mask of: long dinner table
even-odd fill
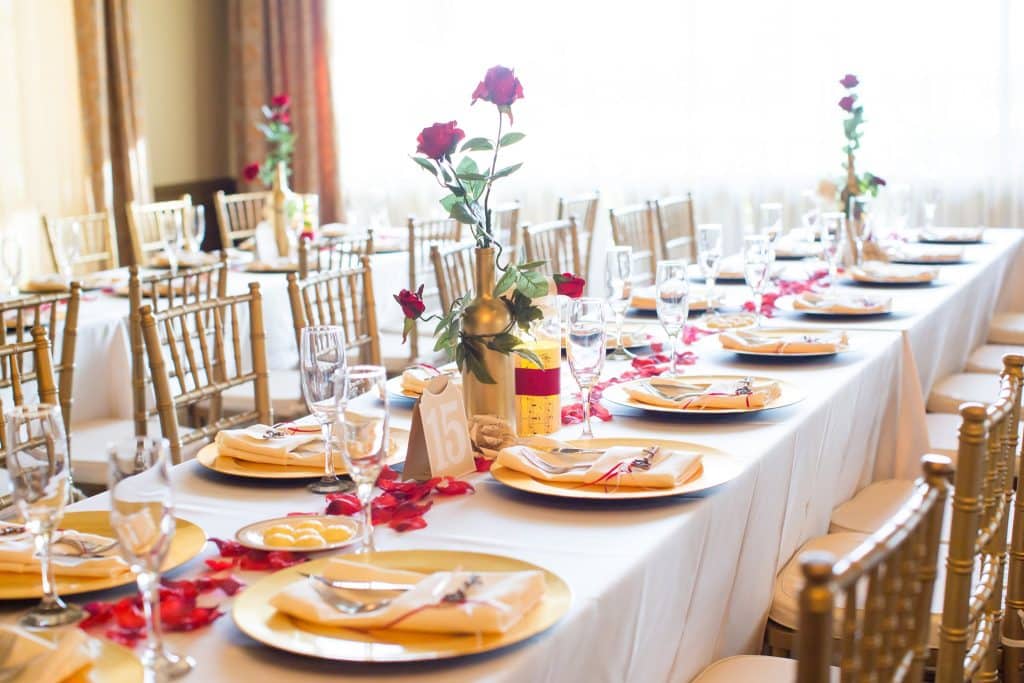
[[[792,406],[742,416],[660,416],[635,408],[611,405],[612,420],[594,423],[595,437],[673,440],[719,449],[740,464],[735,479],[699,494],[651,501],[584,502],[542,497],[512,490],[483,472],[467,476],[476,493],[439,500],[426,516],[428,527],[402,534],[383,527],[376,532],[377,550],[450,549],[506,555],[542,566],[566,580],[573,594],[568,613],[548,631],[498,652],[445,662],[410,664],[351,664],[302,657],[270,649],[242,634],[228,613],[206,629],[170,635],[168,643],[198,660],[192,681],[249,681],[260,677],[284,682],[333,677],[405,681],[689,681],[714,659],[759,649],[776,573],[807,539],[826,532],[832,510],[869,482],[887,476],[914,476],[917,460],[927,449],[923,399],[938,378],[961,369],[970,351],[984,341],[989,321],[997,306],[1014,305],[999,293],[1020,286],[1023,230],[988,230],[985,244],[967,247],[964,264],[940,266],[940,281],[929,287],[884,289],[894,300],[894,314],[870,320],[825,322],[781,312],[765,323],[772,326],[831,327],[848,330],[851,350],[830,358],[755,361],[722,349],[716,337],[707,336],[690,346],[698,360],[687,372],[769,376],[795,385],[804,398]],[[190,460],[173,469],[177,514],[200,525],[210,537],[230,538],[245,524],[294,512],[323,510],[323,498],[307,491],[303,483],[269,482],[221,476]],[[216,554],[212,544],[198,557],[170,574],[174,579],[195,576],[204,570],[203,560]],[[394,399],[391,406],[393,427],[404,430],[410,424],[412,402]],[[109,500],[103,494],[72,506],[75,510],[107,509]],[[13,620],[29,603],[3,603],[0,620]],[[616,377],[629,368],[628,362],[607,362],[602,378]],[[565,402],[576,387],[563,363],[561,386]],[[565,425],[553,437],[577,439],[580,425]],[[742,286],[724,286],[730,301],[747,296]],[[103,599],[129,594],[129,588],[84,597]],[[248,583],[261,579],[261,573],[240,573]]]

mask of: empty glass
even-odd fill
[[[200,252],[206,233],[205,206],[201,204],[193,206],[189,227],[189,231],[187,248],[191,253],[195,254]]]
[[[864,244],[871,239],[872,228],[871,217],[871,198],[866,196],[854,196],[849,198],[847,218],[847,224],[853,238],[856,250],[855,261],[858,265],[864,262]]]
[[[69,281],[74,277],[74,266],[83,251],[83,240],[81,224],[77,221],[58,223],[56,228],[58,267],[63,278]]]
[[[757,234],[766,236],[771,244],[773,245],[781,235],[783,231],[783,204],[776,202],[767,202],[759,204],[758,219],[758,227]]]
[[[800,227],[792,229],[789,233],[794,245],[804,247],[814,242],[819,229],[822,210],[822,201],[820,196],[815,190],[803,190],[800,196]]]
[[[7,288],[10,294],[15,295],[19,294],[19,289],[23,267],[23,250],[20,236],[13,231],[0,238],[0,255],[8,279]]]
[[[622,340],[622,330],[625,313],[629,306],[632,293],[632,271],[633,259],[632,248],[628,246],[614,246],[609,248],[606,254],[606,268],[605,273],[607,302],[616,318],[616,347],[610,357],[615,360],[631,359],[634,355],[625,350]]]
[[[678,363],[681,353],[680,347],[689,311],[689,283],[687,277],[687,263],[682,260],[668,260],[657,263],[656,284],[656,306],[658,318],[667,333],[671,346],[671,371],[673,375],[680,374]]]
[[[771,269],[774,262],[774,254],[770,240],[766,235],[749,235],[744,238],[744,277],[754,296],[756,321],[758,327],[761,323],[761,310],[764,293],[770,281],[771,275]]]
[[[903,239],[908,226],[911,208],[909,187],[905,185],[896,185],[887,189],[892,238]]]
[[[581,298],[572,301],[569,310],[566,351],[571,372],[580,388],[583,411],[583,425],[582,438],[592,438],[590,401],[592,388],[597,381],[602,370],[606,352],[606,322],[604,301],[596,298]]]
[[[336,389],[335,399],[342,453],[349,474],[355,483],[357,496],[362,506],[364,540],[363,550],[371,553],[375,550],[372,524],[371,501],[373,490],[388,453],[389,439],[388,393],[385,387],[387,374],[382,366],[357,365],[338,371],[335,383]]]
[[[179,210],[168,214],[158,214],[158,221],[168,263],[172,275],[177,275],[182,238],[182,214]]]
[[[300,372],[302,393],[308,409],[320,424],[324,443],[325,472],[322,478],[308,487],[315,493],[326,493],[350,490],[353,486],[337,477],[332,453],[333,427],[336,417],[337,378],[344,376],[337,373],[346,368],[345,336],[344,329],[339,326],[314,326],[303,328],[301,336],[300,357]]]
[[[820,236],[823,254],[829,269],[829,285],[825,296],[834,296],[837,282],[838,263],[845,239],[845,215],[840,212],[826,212],[822,214]]]
[[[722,226],[718,224],[702,224],[697,226],[696,234],[698,263],[704,277],[707,303],[707,313],[710,315],[714,313],[715,303],[715,285],[722,255]]]
[[[937,209],[941,196],[940,190],[931,188],[925,191],[922,203],[922,208],[924,216],[924,227],[931,228],[935,227],[935,222]]]
[[[48,628],[76,622],[84,615],[78,606],[66,604],[57,593],[51,560],[51,548],[54,533],[63,517],[71,486],[70,467],[67,451],[67,445],[60,406],[41,404],[28,406],[13,406],[5,414],[7,466],[10,475],[14,502],[27,530],[33,537],[36,554],[40,564],[43,597],[39,604],[22,617],[20,624],[34,628]]]
[[[185,675],[195,666],[192,658],[171,653],[164,646],[161,630],[159,593],[160,589],[160,569],[168,553],[175,531],[173,492],[170,481],[169,444],[165,438],[135,437],[109,445],[108,489],[111,503],[110,523],[116,534],[121,555],[129,562],[136,577],[146,621],[147,646],[140,658],[147,673],[146,680],[160,681]]]

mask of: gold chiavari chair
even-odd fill
[[[96,213],[76,216],[54,217],[43,215],[42,220],[49,250],[55,268],[59,268],[65,257],[61,253],[62,235],[64,231],[72,230],[74,225],[78,225],[80,253],[69,265],[74,276],[81,275],[93,272],[117,268],[119,264],[115,226],[110,212]]]
[[[831,681],[898,681],[912,683],[923,681],[931,626],[931,603],[936,580],[941,531],[953,466],[946,456],[928,455],[922,458],[923,477],[917,481],[913,494],[883,527],[841,556],[819,551],[804,552],[799,559],[803,584],[799,594],[799,634],[796,645],[797,662],[779,657],[753,656],[732,657],[714,663],[695,679],[695,683],[723,683],[737,681],[824,683]]]
[[[305,280],[312,273],[333,271],[358,267],[362,262],[362,258],[374,254],[373,230],[369,229],[366,233],[360,235],[332,236],[320,236],[313,240],[300,240],[298,246],[298,269],[299,279]]]
[[[430,258],[430,247],[435,244],[444,247],[458,243],[462,237],[462,225],[451,219],[418,219],[410,216],[407,223],[408,233],[408,289],[415,292],[420,285],[424,286],[423,297],[429,308],[438,302],[438,288],[436,282],[430,281],[432,270]],[[409,357],[411,362],[416,362],[420,355],[418,326],[414,326],[409,336]]]
[[[1013,519],[1011,528],[1004,618],[1001,637],[1003,657],[1002,668],[1003,680],[1013,683],[1020,683],[1024,678],[1024,496],[1015,494]],[[1007,426],[1009,448],[1019,464],[1024,444],[1020,441],[1019,430],[1021,415],[1016,414],[1017,429],[1011,424]],[[1005,363],[1008,371],[1021,373],[1024,365],[1024,356],[1013,354],[1012,358],[1006,357]],[[1018,492],[1021,480],[1019,468],[1016,473]],[[1018,381],[1024,391],[1024,377]]]
[[[506,254],[510,259],[518,255],[521,247],[520,240],[519,220],[521,208],[519,201],[512,201],[491,208],[491,222],[492,228],[499,237]]]
[[[183,460],[187,448],[208,442],[219,431],[252,423],[273,424],[268,388],[265,332],[261,294],[258,283],[250,283],[248,293],[184,304],[156,313],[147,305],[141,309],[141,324],[163,436],[170,442],[172,461],[177,464]],[[225,390],[248,384],[252,385],[254,409],[228,416],[222,414],[220,397]],[[205,408],[206,419],[186,432],[180,428],[179,413]],[[240,308],[247,314],[248,330]],[[246,354],[251,360],[251,366],[245,363]]]
[[[651,203],[633,205],[619,209],[610,209],[609,214],[614,242],[618,246],[631,246],[633,251],[633,279],[636,284],[648,284],[654,281],[656,264],[660,257],[660,249],[656,236],[652,217],[653,211]]]
[[[654,200],[654,215],[660,244],[662,248],[661,259],[683,259],[694,264],[696,257],[694,209],[692,195],[688,193],[684,196],[675,196]]]
[[[471,293],[473,288],[474,278],[474,254],[475,244],[470,243],[452,246],[443,249],[437,245],[431,246],[431,258],[438,287],[442,309],[448,311],[456,300]]]
[[[181,199],[143,204],[132,201],[128,204],[129,234],[135,265],[145,265],[147,258],[164,250],[161,226],[162,221],[178,221],[183,234],[182,239],[186,239],[189,232],[186,227],[192,216],[192,203],[190,195],[184,194]]]
[[[582,271],[576,273],[582,277],[587,278],[592,254],[593,236],[596,223],[599,201],[599,192],[595,192],[559,198],[558,202],[557,219],[564,220],[572,216],[576,218],[582,266]]]
[[[254,236],[258,223],[264,219],[266,206],[271,197],[271,193],[266,191],[245,193],[227,194],[222,191],[218,191],[214,194],[214,199],[219,228],[221,243],[223,249],[235,247],[242,241]]]
[[[523,239],[527,262],[543,260],[548,262],[547,269],[550,274],[569,272],[579,274],[582,268],[579,244],[578,228],[575,217],[571,216],[567,219],[553,221],[530,226],[523,226]]]

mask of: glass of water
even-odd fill
[[[697,226],[696,234],[698,263],[704,277],[707,302],[707,315],[713,314],[715,309],[715,286],[722,255],[722,226],[718,224],[702,224]]]
[[[925,191],[922,203],[922,209],[924,216],[924,226],[927,228],[934,228],[936,224],[936,220],[937,208],[941,198],[941,194],[939,190],[935,188],[931,188]]]
[[[205,206],[201,204],[193,206],[189,227],[188,244],[188,251],[194,254],[201,252],[202,244],[205,238],[206,231],[205,210]]]
[[[671,346],[671,374],[676,375],[681,373],[678,363],[681,354],[681,343],[689,310],[689,283],[687,277],[687,263],[682,260],[668,260],[657,263],[656,282],[656,305],[658,318],[667,333]]]
[[[905,233],[908,226],[911,208],[910,199],[910,188],[906,185],[897,185],[887,189],[890,218],[892,229],[893,237],[897,239],[901,239],[905,238]]]
[[[778,202],[768,202],[759,204],[758,219],[758,228],[757,233],[767,237],[771,245],[774,245],[783,232],[783,205]]]
[[[845,239],[845,215],[840,212],[824,212],[821,218],[820,238],[824,257],[828,265],[829,271],[829,285],[825,295],[831,297],[835,295],[838,275],[838,263]]]
[[[302,329],[300,348],[300,373],[302,393],[308,409],[320,425],[323,439],[325,463],[324,476],[308,487],[315,493],[327,493],[351,490],[352,486],[336,476],[332,450],[333,438],[333,428],[336,418],[336,398],[338,386],[339,371],[346,369],[345,332],[341,326],[311,326]]]
[[[597,382],[603,367],[606,351],[606,330],[605,301],[595,298],[582,298],[571,301],[569,312],[567,342],[566,352],[571,372],[580,388],[584,419],[581,438],[592,438],[590,404],[592,388]]]
[[[179,263],[179,257],[182,241],[182,211],[175,211],[171,213],[158,215],[158,221],[168,263],[172,275],[176,275]]]
[[[770,281],[771,275],[771,269],[774,262],[774,254],[770,240],[767,235],[749,235],[744,237],[744,277],[747,284],[751,289],[755,300],[756,325],[761,326],[761,311],[764,293]]]
[[[633,255],[632,248],[628,246],[613,246],[608,249],[606,256],[606,268],[605,272],[606,286],[606,294],[609,307],[615,316],[616,324],[616,346],[610,358],[614,360],[627,360],[634,356],[623,347],[622,329],[625,313],[629,306],[632,293],[632,279]]]
[[[855,262],[859,265],[864,263],[864,246],[870,240],[872,232],[871,213],[871,198],[867,196],[854,196],[849,198],[847,218],[847,225],[853,238],[856,251]]]
[[[82,252],[82,227],[78,221],[58,223],[56,234],[58,246],[59,269],[63,278],[70,282],[74,275],[74,267]]]

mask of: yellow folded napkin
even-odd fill
[[[624,385],[623,388],[630,397],[636,401],[655,406],[683,409],[728,409],[761,408],[781,396],[781,390],[777,382],[763,382],[755,383],[748,388],[744,383],[730,380],[708,384],[695,384],[684,379],[655,378]],[[671,396],[687,396],[683,400],[673,400],[658,393],[652,386],[652,382],[664,394]]]
[[[55,643],[15,626],[3,625],[0,629],[0,638],[14,637],[14,645],[9,655],[1,664],[5,667],[26,667],[11,683],[60,683],[93,662],[93,655],[89,647],[89,638],[85,632],[80,629],[73,627],[64,630],[56,636]]]
[[[802,333],[787,334],[780,336],[768,336],[751,331],[735,330],[719,334],[719,340],[723,348],[754,353],[770,353],[793,354],[837,352],[848,345],[846,332]]]
[[[447,375],[461,384],[461,377],[455,364],[451,363],[437,368],[421,365],[412,366],[404,370],[401,377],[401,386],[403,391],[414,394],[422,394],[430,380],[440,375]]]
[[[932,282],[938,275],[938,269],[905,264],[897,264],[878,261],[866,261],[862,264],[851,266],[848,271],[852,279],[861,282],[892,283],[907,283]]]
[[[936,263],[955,263],[963,260],[964,252],[963,248],[958,246],[922,244],[901,244],[888,253],[890,260],[911,263],[931,264]]]
[[[95,577],[113,577],[130,571],[130,567],[119,555],[119,550],[115,547],[102,557],[94,558],[85,558],[52,556],[52,563],[55,575],[62,576]],[[40,569],[39,563],[35,556],[34,538],[27,532],[0,537],[0,572],[25,574],[38,573]],[[75,553],[78,549],[61,541],[62,538],[74,538],[91,544],[106,545],[114,541],[113,538],[69,530],[55,533],[55,541],[52,547],[54,553]],[[0,522],[0,529],[17,525]]]
[[[586,484],[591,483],[647,488],[672,488],[689,480],[699,470],[702,456],[698,453],[660,449],[652,460],[650,468],[645,470],[629,466],[633,461],[645,455],[643,448],[636,446],[620,446],[608,448],[602,455],[564,455],[551,452],[544,447],[537,448],[535,441],[507,447],[499,451],[496,462],[504,467],[527,474],[535,479],[545,481]],[[554,474],[534,464],[531,460],[542,461],[556,468],[591,462],[590,468]]]
[[[921,240],[928,242],[980,242],[983,238],[984,228],[980,227],[934,227],[930,228],[922,228],[917,237]]]
[[[744,258],[742,253],[738,253],[722,258],[719,268],[718,277],[720,279],[740,280],[744,279]]]
[[[22,287],[23,291],[35,293],[56,293],[68,291],[70,287],[70,281],[60,273],[49,273],[51,274],[36,275],[29,279]]]
[[[245,269],[250,272],[294,272],[298,270],[298,263],[289,259],[286,256],[272,261],[265,261],[255,260],[247,264]]]
[[[657,307],[656,287],[654,285],[637,288],[634,292],[631,298],[631,307],[640,310],[655,311]],[[694,311],[707,309],[709,302],[705,292],[699,290],[695,290],[690,293],[688,300],[689,309]]]
[[[190,252],[182,252],[178,254],[177,263],[178,267],[192,267],[210,264],[217,261],[217,255],[205,252],[194,253]],[[171,264],[166,252],[162,251],[150,257],[149,262],[150,267],[157,268],[169,268]]]
[[[314,624],[357,629],[385,629],[438,633],[504,633],[514,626],[542,600],[545,589],[544,574],[538,571],[504,572],[474,572],[458,571],[427,574],[398,570],[380,569],[364,563],[332,557],[325,565],[322,575],[331,580],[369,581],[374,580],[409,584],[414,588],[399,594],[384,608],[371,612],[353,615],[342,613],[325,602],[307,580],[293,583],[271,598],[270,604],[285,614]],[[359,601],[366,601],[368,593],[338,590],[340,596]],[[464,589],[464,602],[445,602],[444,597]]]
[[[308,417],[286,426],[280,426],[275,429],[264,425],[253,425],[244,429],[219,431],[215,439],[219,455],[245,461],[275,465],[316,467],[323,463],[324,453],[320,444],[322,437],[319,425]],[[335,453],[336,462],[341,462],[340,454]]]
[[[807,292],[793,298],[793,306],[796,310],[812,311],[839,314],[849,313],[854,314],[864,314],[883,313],[891,310],[892,299],[888,297],[876,297],[844,295],[831,299],[817,293]]]

